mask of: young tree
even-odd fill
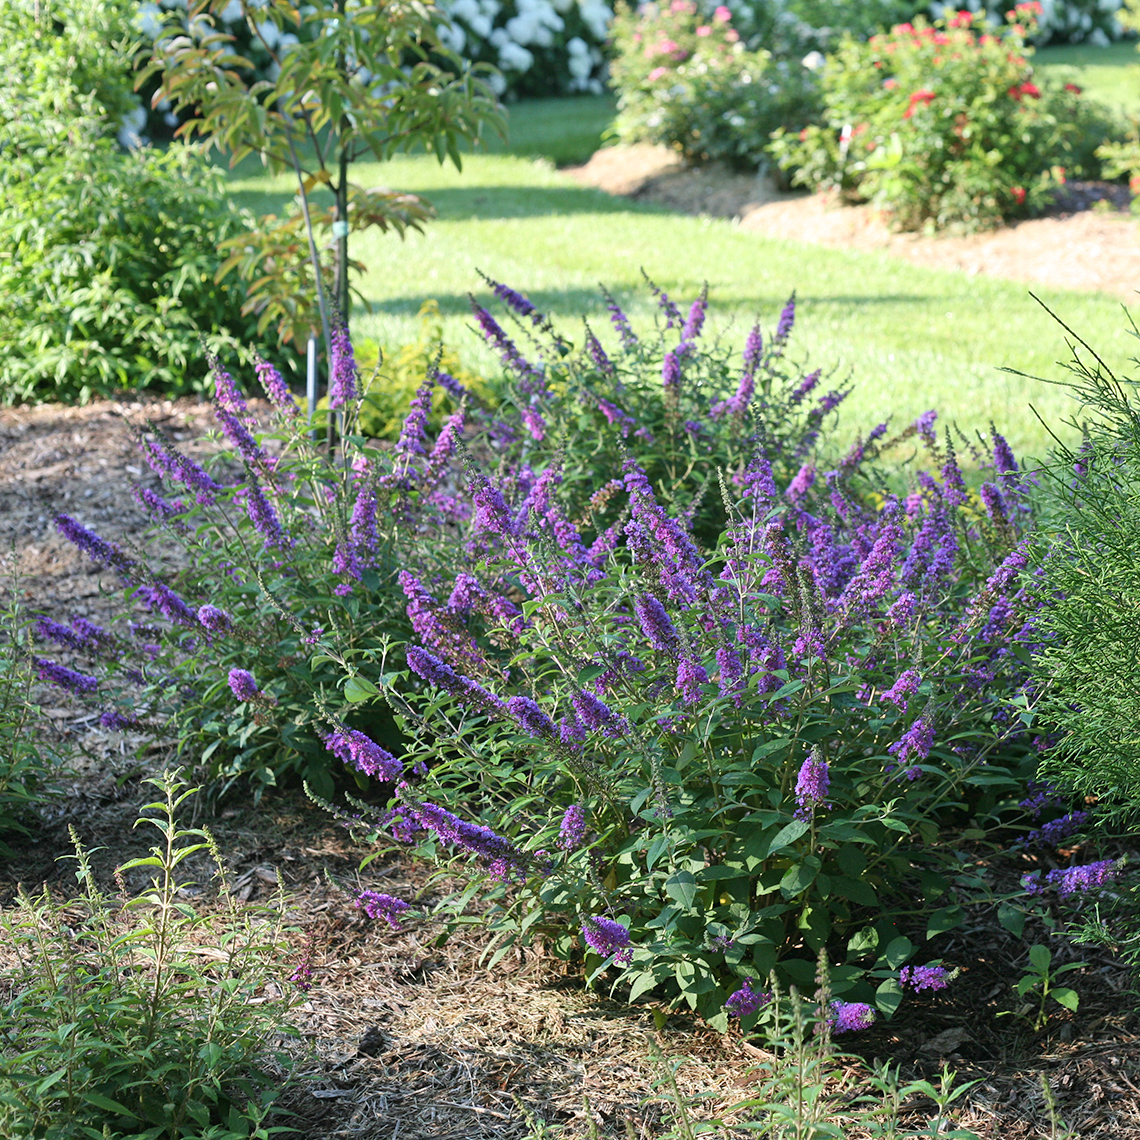
[[[504,115],[488,82],[489,66],[468,64],[443,45],[437,29],[448,20],[441,8],[414,0],[316,0],[302,5],[292,0],[192,0],[186,13],[174,12],[139,83],[156,74],[161,79],[153,101],[169,100],[178,112],[190,113],[178,132],[229,154],[232,164],[256,153],[271,171],[293,170],[299,187],[293,210],[285,217],[266,216],[262,228],[225,243],[229,254],[218,275],[236,268],[249,284],[246,310],[260,313],[259,330],[276,320],[281,341],[302,340],[321,328],[328,348],[331,318],[325,290],[331,282],[336,315],[347,324],[350,298],[349,271],[365,268],[349,258],[349,234],[372,227],[404,233],[408,227],[419,229],[432,214],[430,203],[416,196],[350,182],[351,165],[368,154],[381,162],[397,151],[421,147],[460,168],[460,141],[478,139],[485,124],[503,134]],[[237,53],[233,34],[219,29],[222,14],[237,4],[251,34],[272,60],[267,78],[257,78],[251,61]]]

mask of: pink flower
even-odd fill
[[[712,32],[711,26],[707,25],[703,25],[696,28],[696,36],[703,38],[709,36]]]
[[[714,21],[722,23],[727,23],[731,21],[732,13],[730,9],[724,6],[718,6],[714,13]]]
[[[662,66],[654,68],[647,76],[649,82],[655,82],[657,81],[669,73],[669,69]]]

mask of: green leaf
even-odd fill
[[[674,901],[686,911],[691,910],[699,889],[696,879],[690,871],[678,871],[665,882],[665,891]]]
[[[1016,937],[1020,938],[1024,930],[1026,919],[1026,913],[1004,901],[998,906],[997,918],[1000,925]]]
[[[897,969],[901,966],[910,958],[914,951],[914,946],[908,938],[900,936],[892,940],[882,952],[881,958],[890,969]]]
[[[1029,948],[1029,957],[1031,965],[1038,973],[1043,975],[1048,972],[1052,956],[1049,948],[1041,944],[1035,944]]]
[[[82,1095],[86,1101],[106,1111],[112,1112],[132,1120],[139,1120],[137,1116],[123,1105],[101,1094],[91,1091],[85,1091]]]
[[[1066,987],[1059,987],[1050,991],[1050,995],[1060,1004],[1071,1011],[1076,1011],[1079,1003],[1079,995],[1073,990]]]
[[[780,881],[779,888],[784,897],[789,899],[801,894],[809,888],[815,880],[821,865],[819,859],[813,856],[807,856],[804,860],[791,866]]]
[[[638,997],[654,988],[658,984],[658,979],[654,973],[650,971],[644,971],[636,976],[632,983],[628,999],[630,1003],[634,1002]]]
[[[354,675],[346,681],[344,688],[345,699],[353,703],[358,703],[379,696],[379,689],[369,680]]]
[[[928,922],[926,936],[927,941],[939,934],[955,928],[963,922],[965,915],[962,907],[955,905],[940,909],[932,914]]]
[[[800,819],[794,819],[783,827],[772,839],[768,846],[765,858],[769,857],[778,850],[789,846],[809,831],[810,825],[807,821]]]
[[[875,1006],[888,1017],[893,1015],[903,1000],[904,993],[898,981],[892,978],[885,981],[877,988],[875,998]]]

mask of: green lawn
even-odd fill
[[[1041,48],[1037,52],[1033,63],[1043,71],[1074,82],[1083,87],[1087,94],[1123,112],[1132,118],[1140,117],[1140,55],[1137,51],[1135,42],[1125,42],[1102,47],[1078,45]]]

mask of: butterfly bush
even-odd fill
[[[502,289],[496,313],[473,299],[477,331],[500,351],[506,372],[489,454],[468,449],[452,542],[398,575],[412,638],[391,656],[383,686],[405,739],[404,772],[388,808],[365,820],[377,841],[409,844],[426,857],[455,859],[484,890],[501,948],[539,933],[559,952],[641,993],[684,1002],[718,1024],[767,1015],[738,994],[746,977],[810,987],[821,949],[832,957],[831,990],[854,1010],[847,1029],[871,1023],[863,1007],[890,1013],[903,993],[896,978],[913,947],[900,933],[898,912],[913,913],[918,875],[934,930],[953,926],[961,828],[986,829],[1023,794],[1035,743],[1006,701],[1025,685],[1024,659],[1035,609],[1023,586],[1032,513],[1026,478],[996,431],[973,448],[940,432],[933,412],[915,423],[878,425],[837,449],[832,425],[847,390],[794,357],[795,298],[769,329],[745,327],[734,345],[709,333],[707,295],[680,304],[657,288],[656,329],[635,331],[615,299],[573,339],[518,294]],[[902,482],[881,474],[885,459],[917,450],[921,458]],[[987,493],[970,488],[959,459],[966,451]],[[523,408],[545,428],[531,432]]]

